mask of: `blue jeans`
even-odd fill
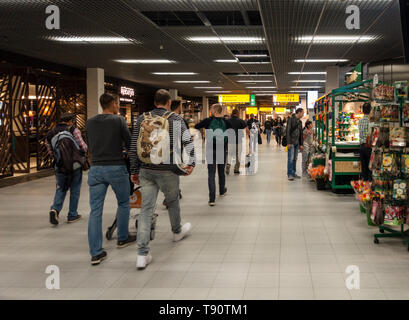
[[[70,200],[68,218],[69,219],[75,218],[78,214],[78,205],[79,201],[82,182],[82,169],[76,169],[71,177],[57,171],[55,172],[56,176],[56,191],[51,209],[53,209],[60,213],[63,207],[64,201],[68,190],[70,190]],[[64,186],[70,178],[72,179],[71,183],[68,189],[64,189]]]
[[[103,207],[108,186],[111,186],[116,196],[118,205],[117,214],[117,228],[118,240],[121,241],[128,239],[129,216],[130,212],[130,204],[129,199],[130,193],[129,172],[124,164],[119,166],[92,166],[89,171],[88,178],[88,183],[90,190],[90,206],[91,210],[88,227],[88,237],[91,257],[96,256],[103,252],[102,243],[103,245],[102,219]]]
[[[298,156],[299,146],[298,144],[296,145],[291,145],[288,149],[288,169],[287,173],[288,177],[294,177],[296,173],[296,167]]]
[[[272,130],[266,130],[267,139],[267,143],[270,144],[271,140],[271,138]]]
[[[225,187],[225,164],[208,164],[208,178],[209,196],[209,200],[210,202],[214,202],[216,197],[216,182],[215,184],[216,168],[218,172],[219,182],[219,193],[225,192],[224,191]]]
[[[140,189],[142,200],[142,207],[139,215],[137,236],[138,250],[138,255],[146,256],[150,250],[149,246],[152,220],[157,200],[159,190],[164,193],[169,215],[172,231],[173,233],[177,234],[181,232],[181,222],[179,196],[179,187],[180,181],[179,176],[169,171],[160,171],[144,169],[141,169],[139,176],[140,184],[141,188]]]

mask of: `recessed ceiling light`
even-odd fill
[[[219,63],[235,63],[239,62],[238,59],[216,59],[218,60],[214,60],[214,62]]]
[[[358,42],[361,43],[372,41],[376,38],[372,36],[314,36],[316,37],[310,36],[302,36],[300,37],[296,37],[295,39],[296,41],[309,43],[311,42],[314,44],[340,44],[345,43],[345,44]]]
[[[288,72],[289,75],[325,75],[328,73],[326,72]]]
[[[323,88],[320,86],[294,86],[290,87],[293,88],[298,89],[296,88],[302,89],[317,88],[317,89],[319,88]]]
[[[296,59],[295,62],[300,63],[324,63],[341,62],[346,62],[350,60],[346,59]]]
[[[240,62],[240,64],[269,64],[272,62],[266,61],[248,61],[244,62]]]
[[[231,93],[231,91],[204,91],[207,93]]]
[[[221,89],[224,87],[194,87],[194,89]]]
[[[271,80],[239,80],[236,82],[241,83],[270,83],[273,81]]]
[[[293,82],[308,83],[324,83],[327,81],[325,80],[293,80]]]
[[[175,63],[175,61],[164,59],[120,59],[116,60],[113,60],[120,63],[137,64],[168,64]]]
[[[244,43],[248,44],[255,43],[262,43],[264,42],[264,38],[256,37],[187,37],[186,39],[193,42],[209,44],[214,43]]]
[[[178,81],[174,81],[174,83],[210,83],[210,81],[200,80],[195,80],[185,81],[180,80]]]
[[[191,72],[154,72],[151,74],[158,75],[196,75],[199,73]]]
[[[239,57],[248,58],[264,57],[268,57],[268,55],[266,54],[236,54],[235,56],[239,58]]]
[[[265,87],[245,87],[248,89],[276,89],[276,87],[274,86],[269,86]]]
[[[108,44],[117,43],[141,43],[141,42],[134,40],[130,40],[126,38],[122,37],[52,37],[51,40],[55,41],[71,43],[99,43],[103,44],[104,43]]]
[[[239,74],[235,76],[239,76],[242,77],[246,76],[246,77],[250,76],[254,77],[263,76],[272,77],[275,75],[271,73],[272,74],[254,74],[248,73],[250,74]]]

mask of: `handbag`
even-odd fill
[[[85,155],[85,159],[81,166],[83,171],[88,171],[90,168],[90,163],[88,155]]]

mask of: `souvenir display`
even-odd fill
[[[384,224],[387,225],[396,226],[401,225],[404,221],[406,213],[406,207],[401,205],[397,206],[398,205],[386,204],[384,210],[385,215],[384,216]]]
[[[394,86],[389,85],[385,84],[381,84],[374,88],[373,92],[373,96],[375,100],[384,101],[393,101],[395,98]]]
[[[393,191],[392,198],[395,200],[406,200],[407,198],[407,183],[406,181],[401,179],[398,179],[393,182]]]
[[[389,139],[390,143],[390,147],[405,147],[406,145],[406,128],[404,127],[394,127],[390,128],[390,135]]]
[[[405,174],[409,174],[409,154],[402,154],[401,161],[401,172]]]

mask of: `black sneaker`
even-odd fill
[[[240,173],[240,171],[234,171],[235,176],[236,175],[239,175]]]
[[[67,219],[67,223],[73,223],[81,219],[82,217],[82,215],[77,215],[76,217],[68,218]]]
[[[96,256],[92,257],[91,262],[92,265],[99,265],[105,258],[106,260],[107,254],[104,250],[102,253]]]
[[[220,195],[221,197],[225,197],[227,194],[227,188],[224,188],[224,192],[221,194]]]
[[[58,225],[59,223],[59,217],[58,219],[59,214],[57,210],[53,209],[51,209],[49,213],[50,219],[50,223],[53,225]]]
[[[117,248],[123,248],[128,246],[136,242],[136,236],[132,235],[128,235],[128,238],[125,240],[119,241],[118,239],[117,244]]]

